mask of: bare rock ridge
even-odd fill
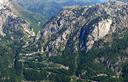
[[[114,2],[98,4],[93,6],[87,6],[79,7],[79,6],[72,8],[65,8],[62,12],[61,10],[60,14],[52,19],[46,24],[44,29],[42,30],[41,34],[42,42],[43,40],[42,52],[47,52],[50,56],[57,55],[61,55],[65,48],[67,47],[74,51],[74,52],[81,51],[87,51],[91,49],[95,43],[96,42],[102,39],[102,40],[106,41],[105,39],[109,34],[109,37],[112,36],[112,33],[115,33],[120,30],[127,28],[128,22],[127,24],[128,12],[128,8],[127,10],[128,4],[120,1],[116,1]]]

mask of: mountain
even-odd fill
[[[91,6],[87,6],[79,7],[81,6],[73,7],[68,7],[61,11],[58,15],[47,22],[41,32],[39,40],[37,41],[39,44],[41,53],[45,56],[48,57],[48,61],[61,64],[65,66],[65,68],[69,67],[68,68],[68,73],[67,71],[66,73],[67,69],[63,72],[59,73],[59,69],[56,71],[52,69],[50,72],[52,71],[51,75],[55,73],[55,81],[62,82],[60,81],[71,82],[72,79],[73,81],[74,82],[76,78],[78,82],[79,81],[82,82],[90,81],[111,82],[111,80],[114,82],[118,81],[121,82],[127,82],[126,78],[127,76],[125,72],[126,72],[127,68],[127,45],[128,33],[127,35],[128,27],[128,16],[127,3],[126,3],[118,1],[113,2],[105,3]],[[60,77],[62,79],[57,79],[58,76],[61,76],[62,73],[62,78]],[[64,76],[68,79],[63,79]]]
[[[37,34],[33,31],[32,24],[22,16],[19,17],[19,12],[32,13],[36,11],[23,10],[25,9],[20,6],[12,3],[5,4],[4,0],[0,4],[0,49],[0,82],[128,82],[128,40],[128,3],[123,1],[112,1],[96,4],[91,5],[75,6],[67,6],[60,10],[59,13],[51,18],[41,27],[43,27]],[[69,0],[55,0],[56,3],[62,3]],[[35,0],[34,4],[39,4],[42,2],[38,3]],[[34,6],[37,7],[39,6]]]
[[[112,2],[110,3],[114,5],[111,5],[108,3],[87,7],[89,6],[81,7],[71,7],[67,8],[62,11],[54,18],[49,21],[45,26],[41,33],[42,36],[41,37],[43,41],[43,44],[46,45],[43,50],[55,55],[58,54],[58,51],[62,52],[65,48],[66,47],[68,47],[72,49],[77,52],[80,51],[87,51],[91,49],[95,43],[96,42],[102,39],[107,35],[109,35],[109,37],[112,37],[112,33],[122,29],[126,27],[127,27],[127,13],[126,9],[122,9],[126,6],[122,7],[125,4],[122,2]],[[121,24],[116,22],[119,22],[116,20],[120,20]],[[120,11],[118,10],[122,10],[122,12]],[[108,39],[107,37],[104,39]],[[123,27],[120,29],[118,28]],[[123,16],[120,15],[123,14]],[[124,19],[121,18],[124,17]],[[121,25],[123,26],[118,26]],[[112,38],[111,39],[112,41]]]
[[[35,54],[31,52],[35,49],[30,49],[28,45],[28,47],[25,47],[30,51],[23,53],[29,55],[30,57],[33,56],[32,60],[31,59],[28,61],[36,61],[40,62],[42,66],[43,65],[48,65],[45,70],[45,66],[43,68],[39,66],[35,66],[30,65],[30,62],[26,64],[29,64],[29,68],[33,68],[33,70],[27,70],[26,68],[26,71],[31,71],[33,75],[35,71],[39,76],[36,75],[32,77],[37,80],[42,79],[42,80],[50,82],[52,81],[55,82],[89,82],[97,81],[102,82],[127,82],[127,66],[128,68],[127,59],[127,50],[128,42],[127,44],[128,36],[128,8],[127,10],[128,4],[120,1],[113,1],[111,2],[107,2],[99,4],[86,6],[75,6],[66,7],[58,13],[58,15],[52,18],[46,23],[42,29],[38,34],[35,44],[37,51],[34,51]],[[24,77],[28,80],[33,80],[30,77],[29,73],[26,72],[25,74],[28,74]],[[40,75],[40,74],[44,74],[44,72],[48,75],[47,77],[43,76],[41,79]],[[37,70],[38,68],[41,72],[41,73],[36,72],[39,70]],[[41,63],[42,62],[46,62],[45,63]],[[36,64],[33,62],[34,65]]]
[[[37,33],[42,26],[43,25],[51,18],[59,13],[59,11],[63,9],[63,7],[68,6],[77,5],[75,4],[79,5],[92,4],[99,2],[101,1],[97,0],[96,1],[90,0],[78,0],[80,1],[72,0],[12,0],[12,2],[16,7],[20,7],[20,11],[19,10],[18,8],[19,13],[20,12],[20,16],[21,16],[27,19],[33,26]],[[39,28],[38,31],[37,28],[38,28]],[[22,12],[21,10],[22,8]]]

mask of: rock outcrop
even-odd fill
[[[88,35],[88,39],[86,44],[87,48],[87,49],[91,49],[93,46],[94,42],[99,40],[100,39],[104,38],[108,33],[109,35],[109,33],[111,30],[112,20],[110,19],[104,19],[106,20],[99,21],[97,25],[96,24],[92,26],[94,26],[94,29],[90,35]]]

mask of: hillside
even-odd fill
[[[18,78],[17,73],[16,75],[15,67],[18,60],[18,58],[20,51],[24,45],[26,45],[31,41],[34,36],[35,38],[35,32],[34,34],[33,30],[30,25],[27,21],[15,15],[12,11],[8,6],[4,5],[4,3],[0,3],[0,82],[4,81],[7,82],[15,82],[16,78]],[[19,81],[18,79],[16,80]]]
[[[0,43],[0,82],[128,82],[128,23],[128,3],[123,1],[112,1],[90,5],[76,6],[67,6],[62,9],[59,13],[51,18],[43,25],[41,30],[36,34],[33,30],[32,25],[29,21],[22,17],[23,15],[19,17],[18,12],[12,6],[4,4],[0,2]],[[26,13],[31,11],[25,10]],[[28,16],[31,16],[32,11]],[[62,3],[63,1],[57,2]],[[21,7],[17,7],[20,9]]]

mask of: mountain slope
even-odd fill
[[[25,47],[26,52],[22,53],[22,57],[21,60],[25,60],[24,65],[23,75],[25,79],[26,80],[30,81],[34,81],[41,80],[51,82],[91,82],[95,81],[104,82],[127,82],[127,66],[128,68],[127,60],[128,62],[127,52],[128,42],[127,44],[128,36],[128,22],[127,20],[128,16],[127,3],[117,1],[114,2],[104,3],[91,6],[85,6],[81,7],[79,6],[71,7],[67,7],[61,11],[60,12],[56,17],[54,17],[46,23],[44,28],[39,32],[33,45],[33,46],[29,46]],[[29,53],[29,52],[33,52],[34,53]],[[34,50],[32,47],[34,46]],[[32,77],[31,79],[31,75],[33,75]],[[42,75],[47,74],[44,76]]]
[[[64,69],[65,71],[61,71],[64,70],[62,69],[55,71],[54,69],[50,69],[49,72],[51,73],[49,77],[49,82],[51,78],[50,76],[55,76],[54,81],[61,82],[59,81],[72,82],[77,81],[84,82],[89,81],[112,82],[110,81],[117,82],[127,82],[127,74],[124,72],[127,72],[127,47],[128,33],[127,35],[128,29],[128,12],[127,7],[128,7],[127,3],[122,2],[118,1],[114,1],[116,2],[112,2],[100,4],[94,6],[76,7],[71,7],[67,8],[60,12],[57,16],[53,18],[45,25],[44,29],[42,29],[39,40],[38,39],[39,45],[40,47],[41,45],[40,51],[42,52],[42,56],[46,57],[46,60],[47,58],[49,62],[57,63],[63,65],[68,68],[68,70]],[[57,79],[58,76],[62,76],[61,79]],[[63,80],[62,77],[66,77]],[[54,74],[55,72],[55,75],[51,75]]]
[[[19,82],[21,77],[16,75],[18,75],[16,68],[17,69],[16,67],[18,62],[19,56],[20,50],[21,52],[22,47],[28,44],[28,42],[32,41],[32,38],[35,37],[35,32],[34,34],[33,30],[27,21],[15,15],[9,7],[8,5],[4,5],[4,3],[0,3],[0,81],[4,81],[8,82],[9,81],[14,82],[18,81]]]
[[[120,1],[109,1],[111,2],[102,3],[94,5],[82,6],[74,6],[66,7],[62,10],[54,17],[53,17],[43,26],[42,30],[40,30],[36,36],[29,23],[25,20],[15,15],[13,9],[9,8],[8,5],[3,6],[3,4],[0,5],[0,20],[2,21],[0,24],[0,81],[3,82],[11,81],[12,82],[38,82],[36,81],[43,82],[96,82],[94,81],[103,82],[128,82],[128,62],[127,64],[128,58],[128,4]],[[61,1],[58,3],[62,3]]]
[[[105,39],[103,38],[108,35],[111,37],[113,32],[120,31],[126,27],[127,27],[127,10],[126,8],[127,6],[128,5],[122,2],[112,2],[113,6],[108,3],[106,3],[90,7],[82,7],[82,8],[78,6],[78,7],[64,9],[60,14],[48,22],[45,27],[41,33],[42,36],[41,37],[43,41],[44,49],[45,50],[49,53],[56,55],[59,51],[62,52],[65,48],[67,46],[72,49],[76,51],[85,51],[91,49],[94,43],[99,40],[101,39]]]

